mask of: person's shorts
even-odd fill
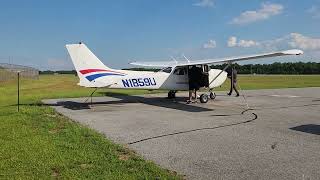
[[[199,85],[196,83],[191,83],[189,86],[189,90],[199,90]]]

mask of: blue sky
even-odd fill
[[[235,1],[227,0],[126,0],[95,1],[57,0],[53,1],[33,0],[24,1],[24,0],[0,1],[0,22],[1,26],[0,37],[0,62],[9,62],[18,64],[27,65],[42,69],[74,69],[67,55],[64,45],[68,43],[75,43],[82,41],[107,65],[116,68],[131,67],[127,64],[132,60],[169,60],[171,55],[179,59],[183,53],[191,59],[212,58],[250,54],[285,49],[298,48],[305,51],[305,56],[290,58],[290,61],[320,61],[320,0],[295,1],[291,0],[272,0],[268,1],[254,0],[239,0]],[[276,61],[288,61],[289,59],[278,58],[258,61],[264,63],[268,63]]]

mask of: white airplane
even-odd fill
[[[177,91],[182,91],[189,90],[189,80],[188,71],[190,71],[190,67],[196,66],[202,69],[202,75],[198,82],[200,86],[209,89],[209,96],[205,93],[200,96],[200,101],[205,104],[209,98],[214,99],[216,94],[212,90],[217,87],[221,86],[225,82],[227,75],[226,68],[232,63],[237,61],[250,60],[269,57],[293,55],[302,55],[303,51],[297,49],[254,55],[235,57],[216,59],[208,59],[189,61],[185,56],[186,62],[179,62],[174,59],[174,61],[160,62],[133,62],[129,64],[147,67],[155,67],[163,69],[157,72],[143,71],[121,70],[112,69],[106,66],[88,49],[86,45],[82,43],[72,44],[65,45],[68,51],[74,65],[80,81],[78,85],[91,88],[103,88],[101,87],[119,89],[146,89],[151,90],[158,89],[169,90],[168,97],[170,98],[174,98]],[[229,63],[223,70],[217,69],[210,69],[208,65],[217,63]]]

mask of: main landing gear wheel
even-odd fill
[[[168,98],[171,99],[175,98],[176,96],[176,91],[169,91],[168,94]]]
[[[216,98],[216,94],[214,92],[210,92],[210,96],[209,94],[210,98],[210,99],[214,100]]]
[[[200,97],[200,102],[203,103],[207,103],[209,99],[208,95],[206,94],[202,94]]]

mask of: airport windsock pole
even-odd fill
[[[19,113],[20,97],[19,99],[20,94],[19,89],[20,91],[20,72],[18,72],[18,74],[16,75],[18,75],[17,90],[17,109]]]

